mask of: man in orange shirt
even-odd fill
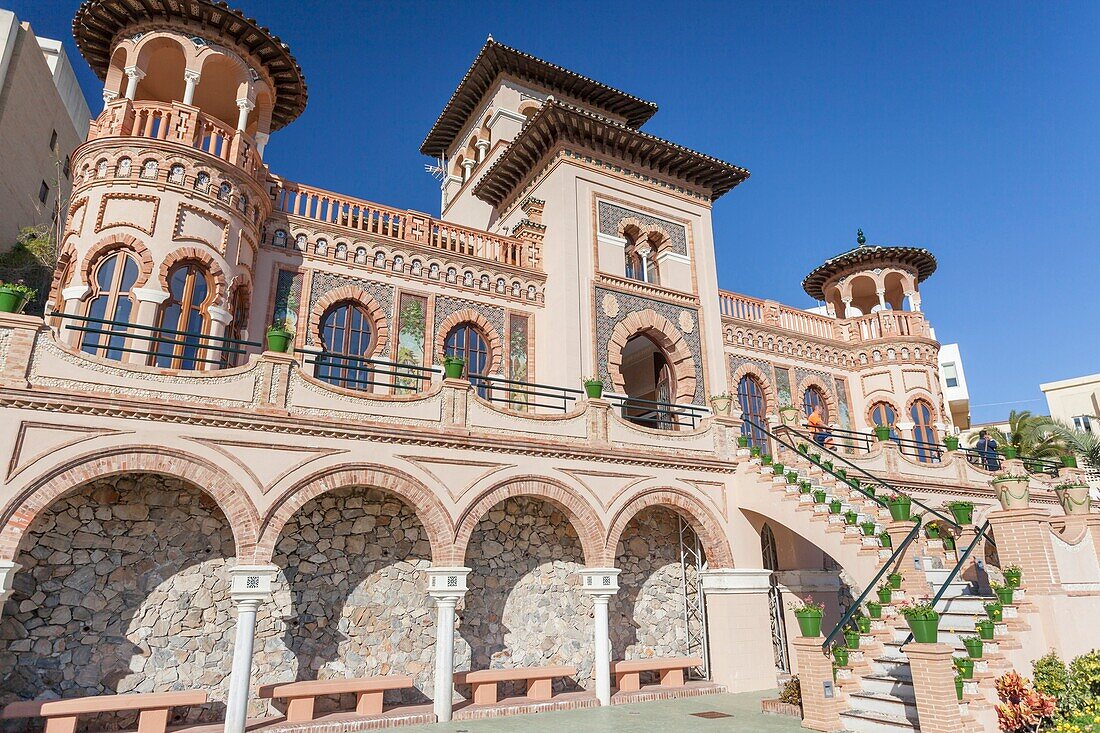
[[[820,407],[815,406],[813,410],[806,420],[813,435],[814,442],[820,446],[824,447],[830,436],[827,429],[827,424],[821,414]]]

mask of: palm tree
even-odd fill
[[[1009,416],[1007,433],[997,428],[987,428],[989,435],[1002,447],[1015,447],[1018,458],[1058,458],[1065,452],[1064,437],[1055,430],[1056,424],[1049,417],[1033,415],[1027,410],[1017,412],[1013,409]],[[976,444],[980,435],[976,433],[970,436],[969,441],[972,446]]]
[[[1064,443],[1067,452],[1075,453],[1083,459],[1087,467],[1095,471],[1100,471],[1100,439],[1094,434],[1074,429],[1063,423],[1054,423],[1054,430],[1057,435]]]

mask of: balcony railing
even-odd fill
[[[509,266],[538,270],[528,242],[439,220],[417,212],[399,210],[272,176],[273,183],[271,194],[275,211],[325,224],[340,226],[371,234],[415,243],[424,247],[494,262]]]
[[[241,168],[250,174],[257,175],[263,172],[263,165],[253,140],[246,134],[192,106],[176,102],[134,101],[122,98],[108,103],[89,131],[89,141],[105,137],[141,137],[175,143],[193,148]]]
[[[471,374],[468,379],[477,389],[479,396],[491,402],[503,405],[505,409],[526,412],[540,409],[564,413],[568,412],[583,393],[581,390],[503,378],[492,375]]]
[[[625,420],[648,428],[666,431],[693,430],[697,427],[698,421],[710,414],[706,408],[696,405],[664,402],[632,398],[624,395],[606,394],[605,398],[619,408],[621,417]]]
[[[320,350],[296,349],[297,353],[304,355],[304,363],[314,365],[314,377],[335,386],[362,391],[383,391],[391,389],[394,394],[411,394],[426,391],[438,369],[346,354],[341,354]]]

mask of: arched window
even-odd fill
[[[140,175],[141,178],[155,180],[158,172],[158,164],[156,160],[150,159],[143,163]]]
[[[829,420],[828,407],[823,393],[819,387],[815,385],[811,385],[805,390],[803,407],[805,416],[809,416],[815,408],[819,408],[822,419],[828,422]]]
[[[201,368],[207,358],[204,353],[209,342],[202,337],[209,334],[209,320],[208,307],[212,303],[214,293],[205,270],[199,263],[191,261],[178,264],[168,275],[169,299],[162,304],[158,317],[157,328],[162,332],[158,335],[169,342],[156,344],[153,362],[157,367],[188,370]]]
[[[211,179],[209,174],[201,170],[195,177],[194,186],[194,190],[202,192],[208,192],[211,184]]]
[[[367,252],[365,248],[360,247],[356,249],[354,257],[354,262],[358,264],[366,264],[367,258]]]
[[[762,453],[769,453],[768,447],[767,436],[764,430],[765,411],[764,390],[758,379],[751,375],[745,375],[739,381],[737,390],[738,402],[744,418],[741,428],[741,435],[748,437],[750,447],[759,447]]]
[[[97,162],[96,171],[96,178],[102,178],[106,177],[108,168],[108,161],[105,159],[101,159]]]
[[[222,201],[229,202],[232,192],[231,184],[227,182],[224,182],[220,184],[217,195],[217,198]]]
[[[463,359],[465,363],[464,370],[465,375],[484,375],[490,367],[491,361],[486,338],[478,328],[471,323],[467,322],[457,325],[447,334],[444,344],[444,355]],[[478,388],[479,394],[487,397],[487,388],[484,381],[480,381]]]
[[[85,315],[89,320],[83,326],[93,331],[85,332],[81,345],[82,351],[114,360],[122,360],[127,338],[123,335],[107,335],[100,332],[111,332],[124,333],[134,307],[132,291],[139,274],[139,266],[135,257],[128,251],[116,250],[102,258],[95,267],[93,278],[94,288],[92,297],[88,301]]]
[[[894,426],[897,420],[896,412],[892,406],[884,402],[878,402],[873,405],[871,411],[871,419],[875,426],[890,426],[890,438],[897,439],[898,435]]]
[[[275,231],[272,244],[276,247],[286,248],[287,243],[287,231],[280,229]]]
[[[931,405],[926,400],[917,400],[910,406],[910,418],[914,425],[913,430],[914,440],[924,444],[937,445],[937,436],[933,421],[933,411]],[[939,449],[920,444],[916,449],[916,457],[922,462],[929,462],[939,458]]]
[[[170,167],[168,176],[168,180],[170,183],[181,184],[184,182],[185,173],[185,169],[183,165],[177,164]]]
[[[347,258],[347,244],[343,242],[337,242],[335,249],[335,256],[337,259],[346,260]]]
[[[638,239],[633,241],[629,241],[625,249],[625,273],[627,278],[648,283],[659,284],[659,270],[657,265],[655,248],[645,239]]]
[[[131,160],[125,157],[120,159],[116,168],[116,176],[121,177],[129,177],[131,172]]]
[[[362,304],[352,301],[343,301],[332,306],[323,314],[320,325],[323,347],[327,353],[323,361],[317,364],[316,376],[331,384],[349,389],[370,390],[372,378],[369,365],[356,359],[343,357],[367,357],[370,353],[372,334],[370,315]]]

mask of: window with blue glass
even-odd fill
[[[125,332],[134,308],[132,293],[139,271],[137,260],[129,251],[117,250],[101,258],[95,267],[93,278],[94,288],[85,313],[88,320],[82,327],[87,328],[81,343],[81,349],[86,353],[118,361],[128,349]]]
[[[745,375],[739,381],[737,391],[738,402],[744,418],[741,428],[741,435],[748,437],[750,447],[758,447],[762,453],[769,453],[766,433],[763,426],[765,419],[765,404],[763,387],[757,378],[751,375]]]
[[[217,361],[218,352],[212,349],[208,352],[209,319],[208,308],[213,303],[214,292],[209,281],[209,276],[201,264],[194,262],[184,262],[173,268],[168,277],[169,298],[162,305],[159,313],[156,337],[161,340],[155,343],[153,362],[157,367],[186,370],[203,369],[205,364]]]
[[[331,306],[323,315],[320,324],[321,336],[325,353],[317,362],[317,377],[331,384],[350,389],[369,390],[373,380],[369,362],[362,361],[371,353],[372,334],[371,319],[365,307],[360,303],[353,301],[344,301]]]

